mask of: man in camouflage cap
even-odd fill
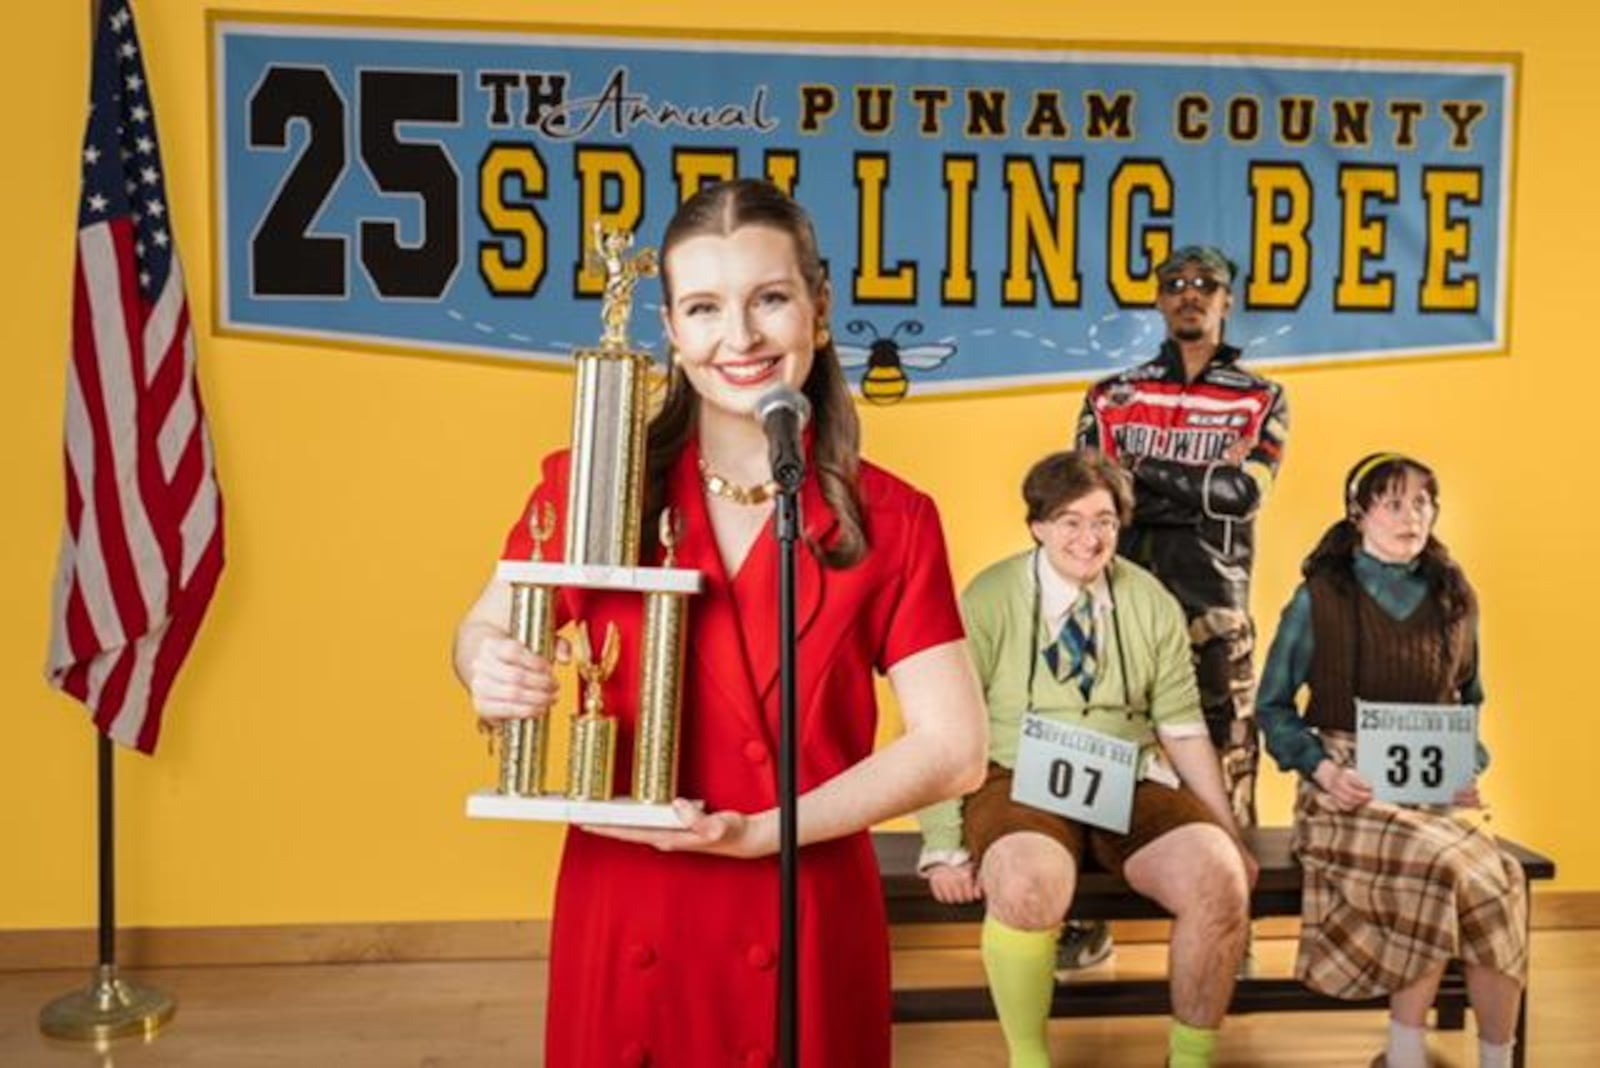
[[[1120,537],[1119,553],[1154,573],[1178,599],[1186,614],[1204,713],[1239,827],[1256,824],[1254,795],[1259,752],[1254,716],[1253,623],[1249,613],[1255,518],[1272,485],[1282,457],[1289,426],[1287,400],[1282,386],[1239,366],[1241,351],[1223,340],[1226,321],[1233,305],[1237,267],[1213,245],[1190,245],[1177,249],[1157,267],[1157,304],[1168,334],[1155,359],[1096,383],[1086,394],[1076,432],[1076,447],[1098,448],[1130,471],[1135,484],[1135,513]],[[1091,928],[1080,928],[1062,940],[1062,967],[1084,967],[1109,953],[1109,937]]]

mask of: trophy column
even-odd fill
[[[548,743],[548,716],[504,720],[500,726],[500,752],[499,793],[509,796],[534,796],[544,793]],[[513,637],[531,651],[550,662],[554,662],[554,588],[547,586],[513,583],[510,630]]]
[[[632,799],[643,804],[668,805],[677,795],[677,758],[682,699],[682,668],[685,653],[687,599],[683,593],[659,591],[645,593],[644,642],[640,663],[639,695],[640,703],[635,732]],[[681,528],[679,514],[670,507],[663,509],[659,522],[659,542],[664,553],[663,568],[673,569]]]
[[[577,382],[573,413],[574,424],[565,549],[566,563],[581,565],[635,566],[639,557],[645,447],[645,413],[648,397],[648,357],[628,350],[582,349],[575,355]]]
[[[633,800],[649,804],[670,804],[677,792],[677,754],[682,695],[681,665],[683,660],[686,620],[686,596],[674,593],[653,593],[646,595],[644,644],[641,667],[640,694],[632,788]]]

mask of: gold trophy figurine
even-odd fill
[[[661,567],[671,569],[675,567],[677,547],[682,533],[682,519],[678,511],[670,506],[663,506],[658,521],[658,539],[663,555]]]
[[[629,347],[627,332],[632,310],[632,293],[640,278],[656,276],[659,266],[655,249],[647,248],[630,257],[625,254],[633,246],[634,238],[630,231],[606,231],[597,219],[592,230],[593,245],[586,257],[586,267],[604,270],[606,277],[601,314],[603,325],[601,348],[612,351],[626,351]]]
[[[619,634],[614,624],[608,623],[598,661],[593,655],[586,624],[578,623],[574,640],[574,657],[577,673],[584,682],[583,713],[573,719],[569,760],[567,796],[573,800],[604,801],[612,798],[616,739],[616,719],[604,714],[602,686],[615,670],[620,653]]]
[[[556,518],[554,508],[548,501],[543,501],[530,517],[528,525],[530,538],[532,545],[530,559],[536,562],[543,562],[543,545],[554,532]]]

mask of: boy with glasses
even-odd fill
[[[1115,463],[1093,451],[1055,453],[1035,464],[1022,486],[1034,548],[985,568],[962,593],[961,611],[990,719],[990,764],[984,784],[967,798],[930,807],[919,814],[925,843],[919,866],[940,902],[986,901],[981,952],[1013,1068],[1046,1068],[1050,1062],[1046,1038],[1058,931],[1072,899],[1078,870],[1087,855],[1175,916],[1169,963],[1173,1011],[1168,1064],[1184,1068],[1208,1065],[1242,954],[1255,862],[1240,843],[1199,706],[1183,613],[1173,596],[1146,570],[1115,556],[1118,531],[1133,511],[1127,476]]]

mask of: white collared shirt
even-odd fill
[[[1037,558],[1037,573],[1040,590],[1040,619],[1046,634],[1040,636],[1041,645],[1057,640],[1065,623],[1083,588],[1080,584],[1059,574],[1041,551]],[[1106,648],[1106,638],[1114,605],[1105,572],[1101,571],[1089,585],[1095,623],[1094,630],[1095,652],[1098,657]]]
[[[1039,638],[1043,644],[1057,640],[1064,624],[1083,587],[1078,583],[1059,574],[1040,550],[1037,556],[1041,623],[1047,632]],[[1114,565],[1114,561],[1089,584],[1095,622],[1094,637],[1096,656],[1104,660],[1108,638],[1114,626],[1111,618],[1114,611],[1114,603],[1107,578],[1107,570]],[[1207,732],[1203,723],[1159,726],[1157,733],[1170,738],[1193,737]],[[1178,778],[1169,768],[1147,766],[1140,776],[1176,787]],[[1154,750],[1148,750],[1147,758],[1153,757],[1159,763],[1161,759]]]

